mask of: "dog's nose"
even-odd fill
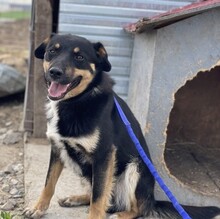
[[[63,75],[63,71],[59,68],[55,67],[51,67],[53,68],[50,68],[49,73],[52,78],[59,78]]]

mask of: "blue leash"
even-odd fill
[[[150,171],[153,176],[165,193],[172,203],[175,209],[176,209],[183,219],[192,219],[178,202],[177,200],[169,189],[166,185],[163,180],[159,175],[157,171],[150,160],[147,156],[142,147],[139,141],[134,133],[130,123],[125,115],[116,98],[114,96],[114,101],[117,108],[119,114],[121,118],[127,129],[128,133],[132,140],[135,145],[135,146],[144,162],[146,164]]]

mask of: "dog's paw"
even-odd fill
[[[113,214],[109,216],[108,219],[119,219],[118,215],[117,214]]]
[[[58,202],[61,207],[73,207],[83,205],[88,205],[90,201],[90,196],[88,195],[81,195],[77,196],[72,196],[61,199],[60,198]]]
[[[72,207],[81,205],[82,204],[74,200],[70,197],[66,197],[68,198],[59,199],[58,202],[61,207]]]
[[[42,217],[45,213],[45,210],[40,210],[36,208],[26,208],[23,213],[24,217],[27,218],[34,219],[38,219]]]
[[[116,213],[111,215],[107,218],[110,219],[126,219],[129,217],[127,215],[123,215],[120,213]],[[134,218],[143,219],[142,217],[141,217],[136,217]],[[131,218],[130,216],[129,218]]]

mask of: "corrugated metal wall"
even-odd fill
[[[59,33],[71,33],[85,37],[94,42],[100,41],[104,44],[109,55],[109,59],[113,67],[110,73],[116,82],[116,84],[114,88],[117,93],[126,100],[128,90],[131,60],[133,45],[133,39],[131,35],[124,32],[123,30],[123,26],[130,23],[135,22],[140,18],[153,16],[171,9],[183,6],[195,1],[193,0],[178,1],[170,0],[93,0],[60,0],[59,27]]]

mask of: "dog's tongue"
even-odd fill
[[[51,82],[51,84],[48,90],[49,95],[52,97],[59,97],[64,93],[65,93],[68,87],[68,83],[67,85],[63,85],[56,82]]]

